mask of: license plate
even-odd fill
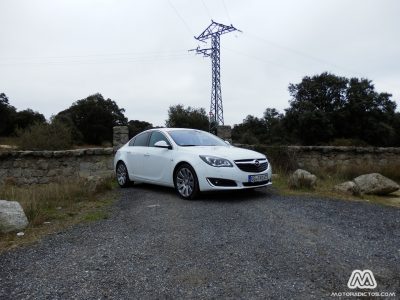
[[[248,177],[248,181],[252,183],[257,182],[266,181],[270,178],[268,178],[268,174],[262,174],[258,175],[249,175]]]

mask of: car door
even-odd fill
[[[172,182],[172,171],[171,169],[173,165],[173,151],[175,150],[164,148],[159,148],[154,145],[159,141],[164,141],[170,146],[172,146],[170,142],[162,132],[157,130],[152,132],[149,140],[149,144],[146,150],[147,155],[144,160],[144,164],[145,166],[143,170],[145,178],[150,181],[164,184],[168,184]]]
[[[151,132],[145,132],[136,136],[132,141],[129,146],[128,153],[128,169],[130,178],[134,180],[141,179],[145,178],[144,170],[145,170],[144,162],[144,158],[148,155],[147,153],[148,143]]]

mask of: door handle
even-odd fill
[[[145,157],[149,157],[151,155],[149,154],[144,154]]]

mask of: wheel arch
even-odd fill
[[[185,164],[189,165],[193,170],[194,172],[195,181],[196,181],[197,190],[196,194],[201,191],[198,177],[197,172],[194,166],[186,160],[181,160],[183,161],[180,161],[175,165],[172,176],[173,176],[173,182],[175,189],[176,187],[176,180],[175,180],[177,169],[178,171],[179,167]],[[191,199],[193,199],[192,197]]]
[[[127,169],[127,165],[124,160],[120,159],[118,159],[118,160],[115,164],[114,171],[116,171],[119,164],[122,163],[124,164]],[[129,172],[128,173],[129,175]]]
[[[175,186],[175,175],[179,167],[184,164],[188,164],[189,165],[194,169],[192,165],[193,164],[191,164],[188,162],[184,160],[183,160],[179,162],[175,165],[172,175],[173,177],[173,182]]]

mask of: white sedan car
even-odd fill
[[[257,152],[232,146],[214,135],[200,130],[172,128],[158,128],[145,131],[137,135],[116,152],[114,163],[118,184],[122,187],[128,186],[130,182],[141,182],[173,187],[183,199],[193,199],[200,191],[228,190],[243,189],[260,187],[271,185],[271,167],[265,155]]]

